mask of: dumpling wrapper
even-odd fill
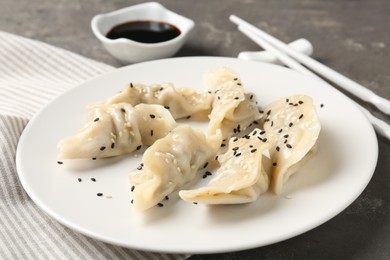
[[[277,194],[281,193],[284,183],[286,183],[290,176],[299,170],[305,162],[309,160],[316,151],[316,145],[319,135],[321,127],[317,112],[311,97],[304,95],[297,95],[278,100],[268,105],[264,109],[265,116],[263,119],[263,128],[265,132],[262,136],[271,144],[270,152],[271,162],[277,166],[272,167],[272,181],[271,188]]]
[[[220,128],[224,139],[228,139],[233,135],[243,131],[255,122],[256,123],[262,116],[257,107],[255,94],[251,93],[244,93],[244,89],[241,81],[238,75],[232,70],[225,68],[219,68],[206,75],[205,80],[208,90],[208,91],[214,95],[214,99],[211,112],[209,116],[210,121],[208,130],[209,134],[214,134]]]
[[[133,194],[133,203],[136,210],[141,211],[147,210],[162,201],[169,194],[195,178],[197,171],[208,161],[215,156],[221,144],[222,140],[220,131],[214,136],[207,137],[200,131],[196,131],[187,125],[183,125],[177,127],[165,137],[157,141],[145,151],[142,160],[142,164],[136,169],[129,173],[129,182],[134,185]]]
[[[134,106],[141,103],[148,104],[158,104],[163,106],[170,111],[170,112],[175,119],[184,118],[191,116],[196,116],[207,117],[211,109],[212,97],[209,93],[199,93],[192,89],[188,88],[177,88],[172,83],[156,84],[148,86],[147,85],[130,83],[123,91],[108,100],[106,103],[111,104],[123,102],[128,103]]]
[[[260,129],[256,129],[246,137],[240,138],[234,137],[229,140],[228,150],[223,154],[218,156],[218,160],[221,164],[220,168],[216,171],[215,176],[210,181],[207,186],[191,190],[183,190],[178,193],[183,200],[190,202],[194,202],[206,204],[239,204],[253,202],[263,193],[267,191],[269,186],[269,177],[267,173],[269,166],[269,159],[262,154],[269,146],[269,144],[258,139]]]
[[[140,104],[134,107],[125,103],[117,103],[119,104],[97,105],[90,109],[88,116],[88,121],[84,127],[75,135],[64,139],[57,144],[60,152],[58,158],[61,159],[73,159],[100,158],[116,156],[132,152],[144,145],[151,145],[157,140],[168,134],[171,130],[177,126],[176,122],[168,111],[163,107],[159,105],[152,105]]]

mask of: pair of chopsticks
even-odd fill
[[[381,97],[358,83],[344,76],[310,57],[300,53],[289,47],[288,45],[242,19],[234,15],[230,15],[229,20],[238,25],[238,29],[249,38],[267,51],[272,54],[281,62],[292,69],[317,79],[323,81],[320,77],[310,70],[312,70],[347,91],[361,99],[376,106],[379,110],[388,115],[390,114],[390,101]],[[367,110],[355,102],[356,104],[375,128],[377,132],[390,140],[390,126],[385,122],[375,117]]]

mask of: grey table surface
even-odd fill
[[[161,0],[163,5],[194,20],[197,26],[187,43],[175,56],[223,56],[236,57],[241,50],[259,50],[257,46],[238,32],[235,26],[229,22],[228,15],[235,14],[242,17],[286,42],[304,37],[310,40],[314,46],[314,58],[362,84],[385,98],[390,99],[390,14],[390,1],[382,0],[329,0],[298,0],[294,1],[270,0],[228,0],[224,1],[208,0],[188,1]],[[378,164],[372,179],[362,194],[348,207],[334,218],[322,225],[297,237],[271,245],[243,251],[211,255],[195,255],[190,259],[381,259],[390,259],[390,142],[378,135],[379,147]],[[89,58],[119,67],[121,65],[107,53],[93,35],[90,28],[90,20],[96,14],[110,11],[138,3],[143,1],[121,0],[106,1],[100,0],[0,0],[0,30],[39,40],[74,52]],[[384,116],[367,103],[358,102],[386,122],[390,122],[389,116]]]

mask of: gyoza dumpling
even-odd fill
[[[229,138],[234,134],[243,131],[255,121],[261,118],[262,116],[257,107],[255,94],[251,93],[245,93],[241,81],[236,73],[231,70],[224,68],[220,68],[213,71],[206,76],[206,84],[210,93],[214,94],[214,100],[212,106],[212,110],[209,116],[210,121],[208,130],[210,134],[214,134],[217,129],[221,129],[224,139]]]
[[[151,104],[160,104],[170,111],[170,112],[175,119],[186,118],[191,116],[198,115],[205,117],[209,114],[211,108],[212,96],[207,93],[199,93],[192,89],[188,88],[176,88],[172,83],[158,84],[148,86],[141,84],[136,84],[130,83],[124,90],[107,101],[110,104],[122,102],[128,103],[134,106],[140,103]]]
[[[136,169],[130,172],[129,177],[130,184],[134,185],[133,194],[133,203],[136,209],[141,211],[146,210],[154,206],[164,199],[167,195],[181,187],[186,183],[193,180],[199,168],[203,166],[206,162],[215,156],[221,144],[222,140],[220,132],[212,137],[206,137],[202,132],[197,131],[186,125],[182,125],[177,127],[165,137],[157,141],[144,152],[142,164]]]
[[[59,141],[58,147],[60,151],[58,158],[63,159],[90,158],[97,158],[110,157],[132,152],[144,145],[150,145],[167,134],[177,125],[170,113],[163,107],[159,105],[149,105],[141,104],[134,107],[125,103],[117,103],[119,104],[99,105],[95,106],[89,111],[88,118],[88,123],[75,135]]]
[[[166,136],[169,132],[177,126],[176,122],[171,115],[168,110],[159,105],[143,104],[139,104],[134,107],[134,115],[135,115],[139,131],[141,136],[141,140],[143,145],[148,146],[152,145],[155,141]]]
[[[242,138],[233,137],[229,141],[228,150],[223,154],[218,156],[218,160],[221,164],[220,168],[216,171],[215,176],[210,181],[207,186],[192,190],[183,190],[179,192],[181,198],[186,201],[207,204],[236,204],[247,203],[255,201],[262,193],[266,192],[269,186],[269,178],[267,172],[269,165],[268,158],[263,155],[263,151],[269,147],[268,143],[260,141],[258,138],[260,130],[256,128],[252,133]]]
[[[304,163],[316,152],[316,144],[320,131],[321,127],[313,101],[309,96],[302,95],[292,96],[293,97],[284,98],[267,105],[264,109],[265,116],[263,119],[263,127],[264,131],[262,138],[271,144],[270,154],[273,165],[272,170],[272,190],[278,195],[281,191],[284,183],[288,180],[291,175],[301,168]]]

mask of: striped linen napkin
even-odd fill
[[[184,259],[186,255],[173,255],[152,253],[134,250],[111,245],[92,239],[66,228],[49,217],[37,207],[27,195],[18,179],[15,162],[15,153],[20,135],[31,117],[41,108],[56,96],[73,87],[100,74],[113,70],[113,67],[85,58],[73,53],[43,43],[0,31],[0,259]]]

